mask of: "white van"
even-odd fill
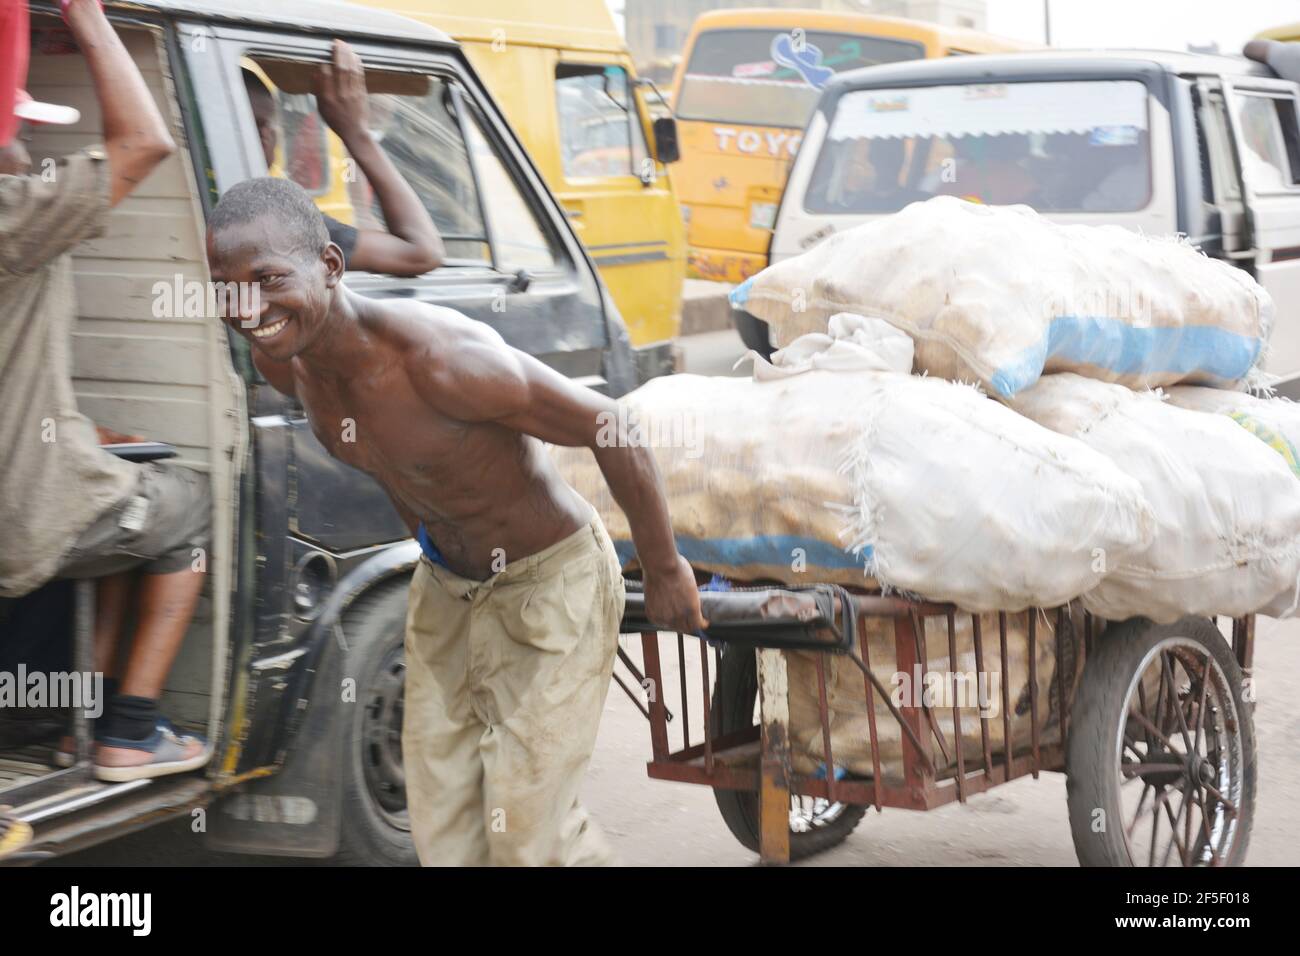
[[[1147,51],[1047,52],[950,58],[867,68],[837,76],[828,85],[811,120],[778,211],[769,253],[771,263],[799,254],[832,233],[896,211],[911,202],[944,193],[992,204],[1026,203],[1057,223],[1117,224],[1152,235],[1185,234],[1208,254],[1248,270],[1271,292],[1278,310],[1265,369],[1280,377],[1279,393],[1300,398],[1300,123],[1297,118],[1297,84],[1279,79],[1268,68],[1243,58]],[[766,327],[743,312],[736,321],[748,343],[766,345]]]

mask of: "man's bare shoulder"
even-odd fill
[[[510,347],[496,330],[451,308],[416,302],[384,302],[382,313],[375,325],[375,332],[394,348],[410,381],[424,397],[441,407],[449,402],[457,413],[468,412],[462,403],[468,398],[474,406],[493,406],[508,398],[508,393],[522,384],[522,374],[516,350]]]
[[[466,349],[493,348],[507,349],[504,341],[496,331],[454,309],[421,302],[399,301],[383,301],[376,320],[369,323],[372,331],[399,348],[406,361],[437,361],[440,366],[451,360]]]

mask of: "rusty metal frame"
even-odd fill
[[[927,619],[939,619],[947,628],[949,661],[956,660],[956,615],[966,613],[950,605],[856,591],[849,593],[857,612],[859,667],[863,668],[873,773],[870,779],[836,779],[832,769],[817,777],[794,773],[791,768],[785,659],[781,650],[758,647],[761,718],[757,726],[715,737],[711,723],[710,647],[696,640],[701,657],[703,741],[693,742],[683,719],[680,748],[674,750],[669,741],[667,711],[661,699],[649,701],[652,756],[646,767],[650,778],[756,792],[760,799],[760,853],[764,862],[786,862],[789,858],[788,818],[791,794],[868,806],[926,810],[961,801],[1021,776],[1038,776],[1043,770],[1063,770],[1075,679],[1104,623],[1084,613],[1082,631],[1073,635],[1076,659],[1071,676],[1057,668],[1056,688],[1060,738],[1050,743],[1042,741],[1037,718],[1042,698],[1037,663],[1038,617],[1054,613],[1057,659],[1062,661],[1065,624],[1073,619],[1068,608],[1030,610],[1027,641],[1031,718],[1031,745],[1021,753],[1006,747],[998,760],[993,753],[988,715],[980,715],[982,756],[977,767],[967,767],[962,748],[962,717],[956,705],[951,710],[952,754],[939,714],[927,705],[896,707],[870,670],[866,618],[892,618],[897,669],[911,674],[915,665],[926,666],[924,636]],[[902,730],[902,781],[886,780],[882,774],[876,707],[878,694]],[[826,768],[835,768],[827,695],[825,652],[810,651],[816,656],[822,758]],[[657,632],[641,632],[645,676],[653,688],[664,688]],[[1232,647],[1247,673],[1253,649],[1254,618],[1234,620]],[[677,634],[678,672],[683,717],[688,713],[686,642]],[[1004,675],[1009,672],[1007,613],[999,613],[997,655]],[[979,614],[972,614],[976,667],[983,673],[985,649]],[[1001,682],[1003,741],[1011,740],[1009,681]],[[921,744],[927,735],[934,741],[951,769],[938,772]]]

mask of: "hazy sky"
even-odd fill
[[[1223,52],[1237,52],[1245,41],[1264,28],[1300,21],[1300,0],[1050,0],[1053,45],[1076,47],[1150,47],[1184,49],[1188,43],[1203,45],[1215,40]],[[1026,39],[1043,40],[1043,0],[987,0],[988,31]]]
[[[1188,43],[1203,45],[1215,40],[1223,52],[1237,52],[1245,40],[1264,28],[1300,21],[1300,0],[1050,0],[1054,45],[1074,47],[1147,47],[1184,49]],[[1043,40],[1043,0],[987,0],[989,31],[1037,41]],[[605,0],[620,24],[624,0]],[[754,6],[762,6],[761,0],[755,0]]]

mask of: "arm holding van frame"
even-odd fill
[[[64,16],[80,50],[86,59],[102,114],[104,141],[110,176],[109,204],[116,207],[160,163],[177,149],[166,123],[135,64],[106,17],[99,0],[67,0],[63,5]]]
[[[440,266],[445,257],[444,247],[436,227],[420,199],[370,133],[368,126],[369,112],[364,70],[361,59],[344,41],[335,39],[333,53],[333,63],[322,68],[316,91],[317,105],[323,119],[340,138],[373,189],[383,212],[388,231],[358,229],[355,247],[349,256],[348,268],[401,276],[421,275]]]

